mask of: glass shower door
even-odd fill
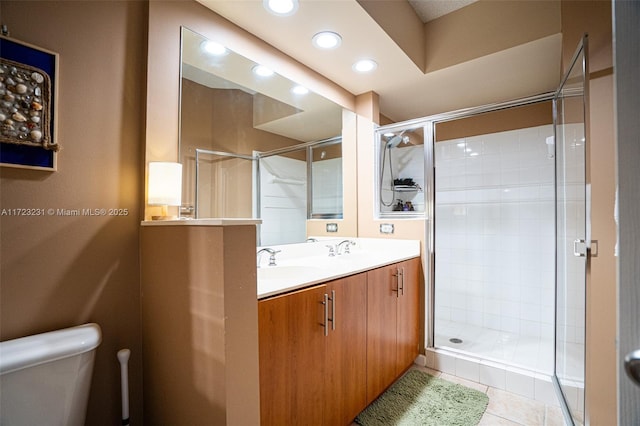
[[[589,202],[589,186],[587,162],[588,154],[586,123],[588,99],[587,62],[587,39],[585,35],[578,48],[567,73],[563,79],[554,99],[554,119],[556,163],[556,303],[555,366],[554,382],[567,423],[580,425],[584,423],[585,334],[586,274],[590,242],[588,206]]]

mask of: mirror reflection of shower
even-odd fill
[[[424,194],[422,189],[424,185],[424,148],[423,127],[391,131],[379,130],[380,134],[379,165],[378,174],[379,178],[378,185],[379,210],[380,214],[396,214],[409,215],[424,212]]]

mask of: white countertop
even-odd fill
[[[142,221],[141,226],[226,226],[249,225],[255,225],[263,223],[261,219],[243,218],[205,218],[201,219],[186,219],[162,220]]]
[[[343,240],[344,239],[324,240],[313,243],[285,245],[271,247],[282,252],[276,255],[277,266],[273,267],[268,266],[269,253],[263,253],[261,260],[261,266],[257,271],[258,300],[279,294],[340,278],[413,258],[420,256],[420,242],[415,240],[368,239],[364,238],[344,238],[357,242],[350,249],[351,253],[329,257],[327,244],[334,244]]]

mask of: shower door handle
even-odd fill
[[[640,349],[631,352],[625,356],[624,363],[624,367],[626,372],[629,377],[636,385],[640,386]]]
[[[573,241],[573,255],[576,257],[585,257],[587,256],[586,251],[586,240],[581,239],[577,239]],[[580,252],[578,248],[578,244],[585,244],[585,252]]]

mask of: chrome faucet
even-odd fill
[[[310,237],[308,238],[307,238],[306,242],[310,243],[314,242],[318,242],[318,240],[316,238]]]
[[[264,249],[260,249],[257,253],[257,265],[258,269],[260,267],[260,263],[261,255],[265,252],[269,253],[269,262],[268,266],[277,266],[276,261],[276,254],[280,252],[282,250],[275,250],[271,248],[262,248]]]
[[[336,252],[336,248],[335,245],[329,244],[325,246],[329,249],[328,257],[334,257]]]
[[[350,246],[357,244],[354,241],[350,240],[344,240],[337,244],[336,249],[338,255],[345,254],[349,254],[350,252]],[[344,245],[344,250],[341,252],[340,248]]]

